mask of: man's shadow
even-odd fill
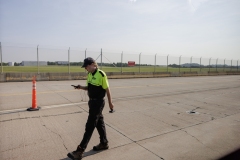
[[[98,151],[94,151],[93,149],[91,150],[90,150],[86,152],[84,152],[83,157],[83,158],[86,157],[99,153],[104,151],[105,150]],[[71,159],[67,157],[63,159],[59,159],[62,160],[71,160]]]

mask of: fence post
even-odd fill
[[[85,58],[83,59],[86,59],[86,55],[87,47],[85,50]],[[87,72],[86,68],[85,70],[85,74]],[[81,63],[81,60],[80,61]],[[84,61],[83,62],[84,64]],[[81,65],[80,66],[81,68]]]
[[[155,54],[155,60],[154,71],[155,73],[156,63],[156,58],[157,54]]]
[[[191,68],[192,60],[192,56],[190,59],[190,71],[191,73]]]
[[[179,72],[180,74],[180,70],[181,58],[182,54],[179,58]]]
[[[70,48],[69,46],[68,55],[68,72],[70,75]]]
[[[37,45],[37,65],[38,75],[39,73],[39,59],[38,46],[40,45]]]
[[[200,73],[201,71],[201,58],[203,57],[200,57]]]
[[[232,59],[231,61],[231,72],[232,70]]]
[[[102,47],[101,49],[101,70],[102,68]]]
[[[224,60],[224,64],[223,71],[225,71],[225,61],[226,57]]]
[[[237,62],[237,72],[238,70],[238,63],[239,59]]]
[[[216,72],[217,70],[217,69],[218,57],[216,60]]]
[[[210,68],[211,58],[209,60],[209,71],[210,73]]]
[[[139,74],[140,72],[140,65],[141,53],[139,55]]]
[[[123,61],[123,52],[122,50],[121,59],[121,73],[123,73],[122,69]]]
[[[168,59],[169,53],[167,56],[167,73],[168,71]]]
[[[1,41],[0,44],[0,49],[1,61],[1,73],[3,73],[3,69],[2,58],[2,50]]]

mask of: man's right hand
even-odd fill
[[[74,87],[74,89],[80,89],[80,85],[74,86],[76,85],[70,85]]]

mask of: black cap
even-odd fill
[[[85,59],[84,58],[84,63],[82,67],[83,68],[84,68],[88,65],[90,65],[95,62],[93,58],[89,57]]]

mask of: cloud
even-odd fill
[[[207,0],[188,0],[189,5],[191,9],[192,12],[193,10],[193,12],[197,10],[204,2],[209,1]]]
[[[137,1],[138,0],[128,0],[133,3]]]

